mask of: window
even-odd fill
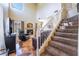
[[[23,8],[23,4],[21,3],[13,3],[12,6],[12,8],[19,9],[17,10],[22,10]]]

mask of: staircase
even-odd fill
[[[48,45],[45,49],[45,51],[40,55],[45,56],[77,56],[78,55],[77,51],[78,53],[77,48],[78,50],[78,25],[79,27],[78,22],[78,15],[75,16],[67,19],[62,20],[62,21],[59,25],[59,26],[54,34],[54,37],[51,36],[51,40]]]

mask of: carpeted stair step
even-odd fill
[[[43,56],[54,56],[52,55],[47,53]]]
[[[70,22],[65,21],[67,22],[63,22],[59,25],[69,24],[67,25],[78,25],[79,22],[77,21],[72,22],[74,21],[71,22],[70,20]]]
[[[72,29],[77,30],[78,29],[78,25],[72,25],[62,26],[63,25],[59,26],[58,30],[59,29]]]
[[[56,48],[67,53],[72,56],[74,55],[75,57],[77,54],[77,48],[76,47],[72,47],[72,46],[64,44],[59,42],[53,41],[51,41],[50,44],[51,46]]]
[[[65,19],[61,22],[74,22],[78,21],[78,15],[75,16],[67,19]]]
[[[76,47],[77,47],[78,41],[74,39],[64,38],[65,37],[53,36],[55,37],[51,39],[54,41],[55,41],[63,43],[69,45]]]
[[[61,32],[68,33],[78,33],[78,29],[58,29],[57,32]]]
[[[65,26],[66,29],[78,29],[78,26],[76,25],[72,26]]]
[[[47,53],[52,55],[53,56],[67,56],[69,55],[64,52],[60,50],[50,46],[46,48],[46,51]]]
[[[55,36],[58,36],[67,38],[78,39],[78,34],[67,33],[57,32],[56,31]]]

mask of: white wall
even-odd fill
[[[54,19],[52,19],[54,23],[55,19],[52,17],[54,17],[56,13],[55,12],[57,9],[58,11],[61,10],[61,4],[59,3],[40,3],[38,4],[37,5],[37,17],[36,15],[37,20],[41,20],[45,21],[43,23],[43,27],[50,19],[48,18],[52,18]],[[40,18],[41,19],[39,19],[39,18]]]
[[[61,8],[60,9],[61,4],[59,3],[39,3],[37,6],[37,19],[40,18],[40,19],[44,19],[52,15],[53,15],[55,10],[60,10]]]
[[[2,3],[3,10],[3,14],[4,18],[3,16],[5,28],[5,34],[7,35],[9,31],[9,23],[8,10],[9,4],[8,3],[4,3],[3,5]]]
[[[2,6],[3,10],[3,17],[5,28],[4,26],[5,30],[4,28],[5,32],[3,32],[7,35],[9,31],[9,21],[8,17],[9,19],[8,14],[8,10],[9,4],[7,3],[4,3],[0,4]]]
[[[3,21],[3,9],[0,4],[0,49],[3,48],[5,49],[5,43],[4,38],[4,34]],[[0,52],[1,54],[1,50]]]
[[[68,14],[68,18],[72,17],[76,15],[77,15],[77,10],[72,9],[74,10],[69,10]]]

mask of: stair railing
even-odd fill
[[[45,26],[41,28],[40,32],[40,36],[38,40],[39,42],[39,50],[40,48],[44,42],[45,41],[52,30],[53,26],[53,21],[51,17],[51,19],[47,19],[50,20],[45,24],[47,25],[43,25]]]
[[[43,26],[45,27],[42,27],[41,31],[40,29],[40,36],[38,40],[39,42],[38,41],[39,45],[39,50],[41,48],[44,43],[47,39],[51,32],[52,32],[53,26],[55,23],[54,22],[56,21],[52,21],[55,19],[57,21],[58,16],[59,18],[59,13],[61,12],[55,11],[55,15],[54,16],[50,16],[48,20],[50,20],[46,23],[47,24]]]
[[[38,54],[40,54],[45,51],[44,49],[48,44],[48,43],[51,39],[52,34],[56,31],[56,29],[58,26],[61,20],[61,11],[62,10],[58,11],[57,12],[54,16],[54,17],[50,19],[48,23],[41,29],[40,34],[42,36],[41,32],[45,31],[47,25],[48,26],[51,22],[52,26],[52,29],[51,27],[50,32],[47,37],[42,39],[42,38],[41,36],[40,41],[38,40],[40,42],[39,51],[40,53]],[[51,26],[51,25],[50,24],[50,26]]]

